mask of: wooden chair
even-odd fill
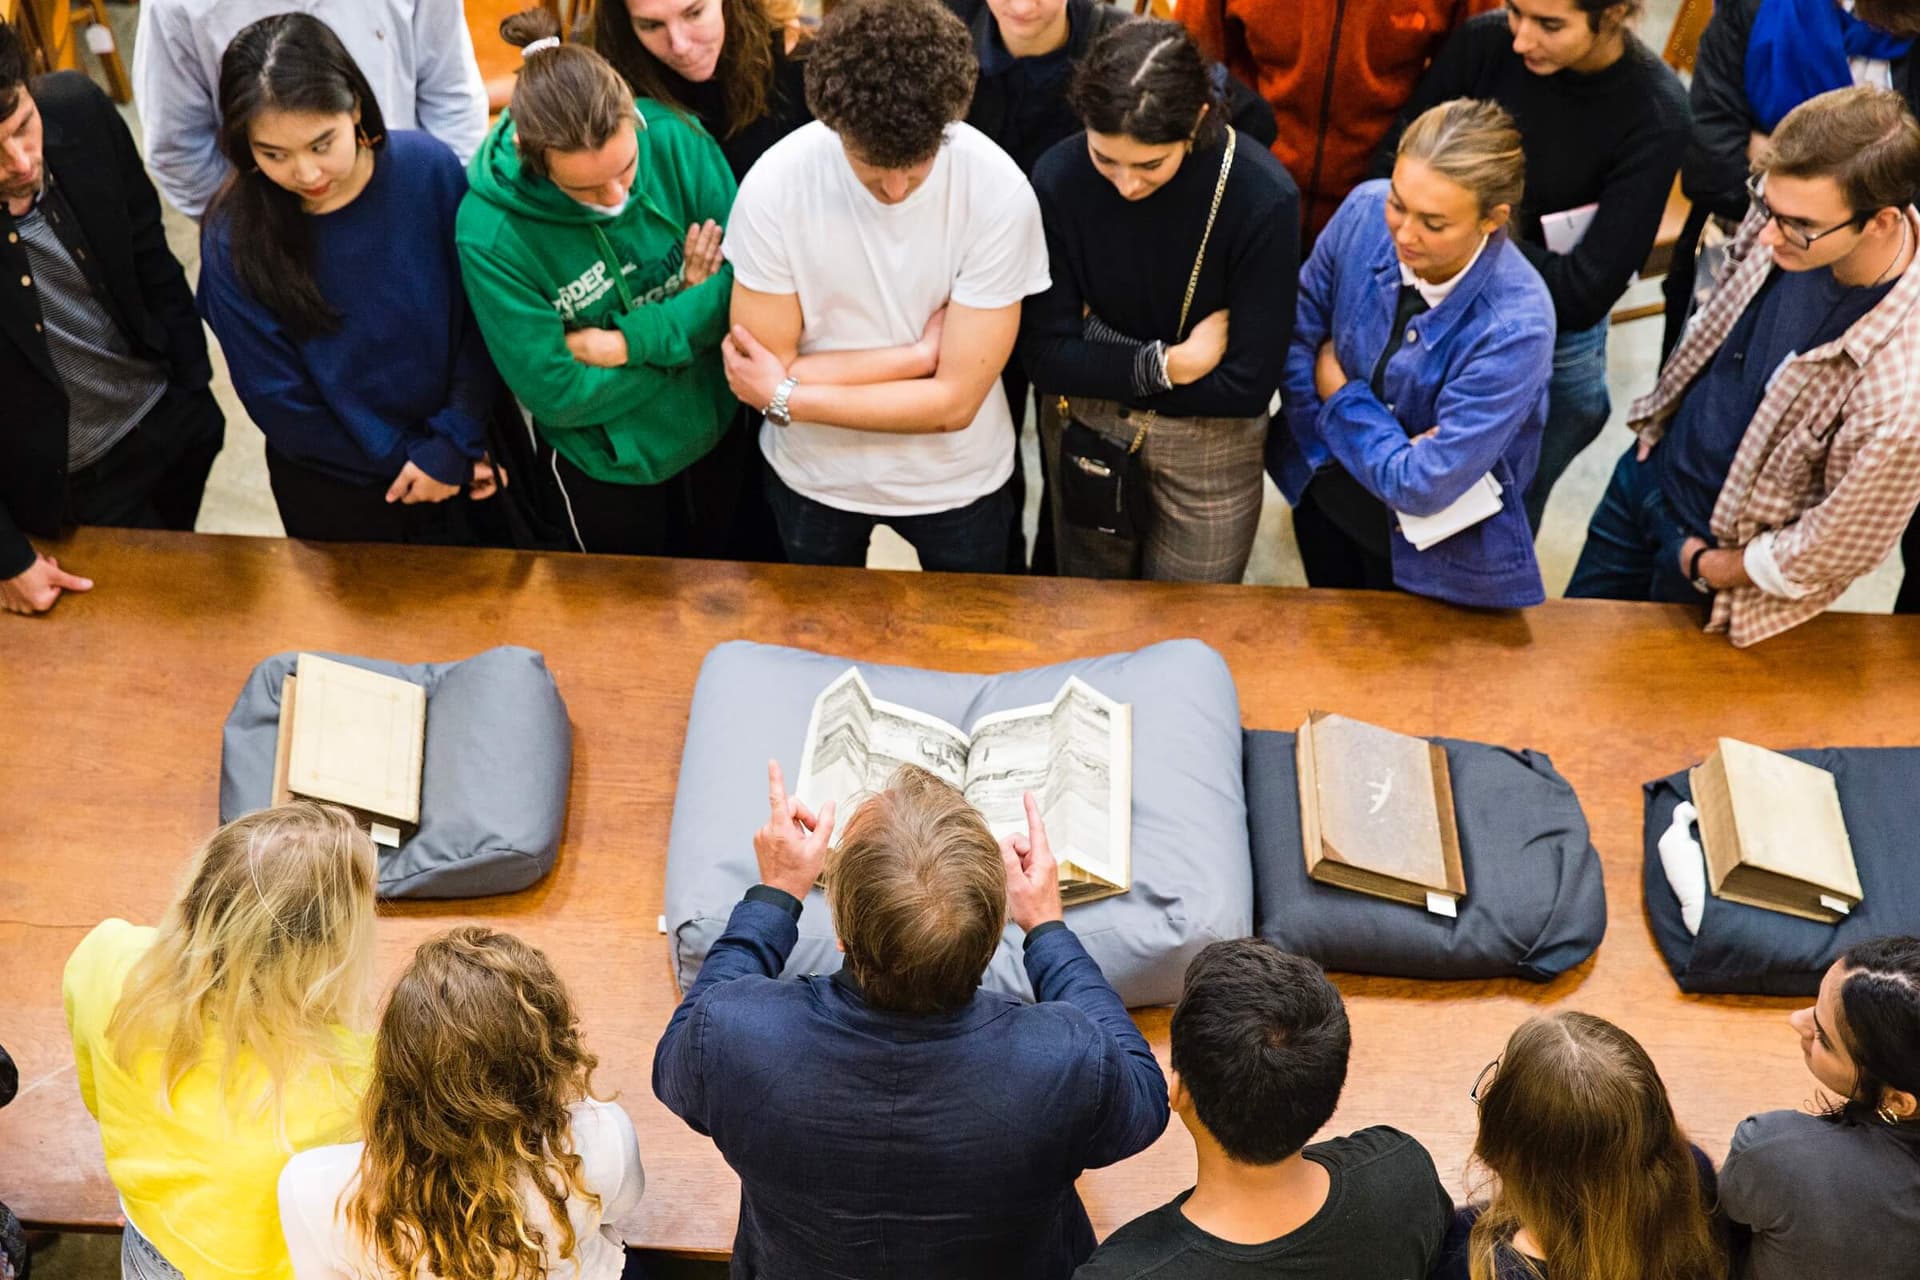
[[[71,34],[99,60],[111,96],[116,103],[125,104],[132,100],[132,89],[129,74],[120,53],[102,0],[74,0],[70,9]],[[95,32],[99,33],[99,44],[95,43]]]
[[[1712,0],[1683,0],[1663,51],[1663,60],[1678,73],[1690,76],[1696,63],[1699,40],[1712,12]],[[1690,203],[1682,192],[1679,177],[1676,173],[1652,248],[1639,274],[1643,281],[1664,276],[1671,267],[1674,249],[1691,210]],[[1663,301],[1616,309],[1609,318],[1615,325],[1665,314]]]

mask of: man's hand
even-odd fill
[[[565,344],[576,361],[593,367],[614,368],[623,367],[628,362],[628,347],[625,335],[616,329],[588,328],[568,332],[565,336]]]
[[[1698,576],[1714,590],[1725,590],[1752,585],[1752,580],[1745,572],[1744,551],[1740,548],[1717,548],[1703,538],[1695,536],[1684,540],[1678,552],[1680,573],[1691,581],[1688,569],[1696,551],[1705,548],[1698,561]]]
[[[12,578],[0,580],[0,602],[9,612],[25,615],[45,612],[51,608],[63,592],[85,592],[93,589],[93,581],[61,570],[56,559],[37,553],[34,563]]]
[[[408,461],[385,495],[386,502],[408,504],[441,502],[459,493],[460,485],[442,483],[426,473],[412,461]]]
[[[735,324],[722,344],[723,363],[730,388],[741,403],[756,411],[764,410],[772,400],[779,385],[787,376],[787,370],[778,357],[771,352],[743,325]]]
[[[762,882],[802,900],[820,877],[833,827],[835,804],[830,800],[816,817],[799,799],[788,796],[778,761],[769,760],[769,791],[770,817],[768,823],[755,833],[753,842]]]
[[[1321,346],[1316,357],[1314,373],[1316,392],[1322,401],[1329,399],[1350,381],[1339,359],[1333,341],[1330,337]]]
[[[1028,828],[1027,834],[1012,834],[1000,842],[1006,869],[1009,917],[1024,931],[1030,932],[1041,924],[1063,919],[1063,907],[1058,884],[1057,869],[1037,802],[1030,791],[1023,796]]]
[[[716,221],[709,220],[704,223],[689,226],[683,251],[684,257],[683,277],[685,286],[689,288],[699,285],[719,271],[724,261],[722,253],[722,229]]]
[[[504,467],[497,467],[490,459],[484,458],[474,462],[468,488],[470,500],[481,501],[490,498],[508,482]]]
[[[929,319],[915,348],[923,359],[924,367],[921,376],[932,376],[937,372],[947,306],[943,304]]]
[[[1222,309],[1208,315],[1196,325],[1184,341],[1167,348],[1167,369],[1169,381],[1176,386],[1188,385],[1208,375],[1217,367],[1226,350],[1229,328],[1229,311]]]
[[[1636,463],[1643,463],[1648,459],[1654,447],[1654,443],[1642,437],[1636,439]]]

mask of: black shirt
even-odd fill
[[[1522,208],[1516,211],[1514,242],[1541,273],[1553,298],[1562,334],[1589,328],[1603,320],[1649,253],[1688,139],[1690,116],[1686,93],[1675,73],[1630,33],[1624,55],[1611,66],[1589,75],[1563,70],[1547,76],[1534,75],[1514,51],[1505,13],[1496,11],[1467,21],[1444,45],[1376,157],[1375,176],[1389,176],[1401,131],[1417,116],[1438,103],[1461,97],[1495,100],[1512,115],[1522,135],[1527,169]],[[1600,206],[1580,243],[1570,255],[1551,254],[1544,246],[1539,217],[1596,203]]]
[[[1262,1245],[1233,1244],[1207,1233],[1184,1216],[1182,1208],[1192,1191],[1118,1229],[1074,1274],[1074,1280],[1253,1280],[1312,1276],[1313,1280],[1424,1280],[1453,1218],[1453,1206],[1424,1147],[1407,1135],[1383,1125],[1307,1147],[1303,1154],[1328,1170],[1328,1198],[1319,1211],[1298,1229]]]
[[[1800,272],[1774,271],[1737,319],[1706,370],[1689,387],[1660,445],[1651,456],[1659,486],[1677,522],[1690,533],[1709,538],[1712,513],[1745,433],[1773,377],[1786,359],[1836,339],[1891,291],[1892,281],[1876,287],[1847,286],[1837,281],[1829,267]]]
[[[1265,413],[1280,381],[1294,317],[1299,263],[1299,194],[1292,180],[1267,148],[1241,132],[1184,331],[1176,333],[1183,299],[1217,184],[1223,152],[1220,144],[1202,147],[1185,156],[1177,172],[1158,191],[1129,202],[1093,166],[1083,134],[1068,137],[1045,153],[1031,176],[1045,224],[1052,285],[1023,306],[1021,355],[1034,386],[1048,395],[1084,396],[1132,403],[1172,415],[1246,417]],[[1135,342],[1178,341],[1214,310],[1230,309],[1228,348],[1216,370],[1195,382],[1135,401],[1133,377],[1137,347],[1083,338],[1083,307]]]
[[[806,43],[799,45],[791,55],[785,50],[786,31],[776,30],[772,35],[773,65],[765,112],[729,138],[728,133],[732,125],[722,84],[717,75],[699,83],[686,80],[662,64],[659,68],[661,79],[677,103],[695,115],[718,143],[737,182],[770,147],[813,118],[805,99],[804,78]]]

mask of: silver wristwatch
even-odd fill
[[[798,378],[789,375],[778,386],[771,400],[762,412],[765,419],[777,426],[784,428],[791,425],[791,415],[788,407],[790,395],[798,384]]]

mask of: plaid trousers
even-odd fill
[[[1056,535],[1058,570],[1063,576],[1198,582],[1240,583],[1248,561],[1261,514],[1267,415],[1251,417],[1156,417],[1140,449],[1151,503],[1147,534],[1138,540],[1069,525],[1062,516],[1060,484],[1050,486],[1051,513]],[[1111,401],[1075,397],[1070,400],[1071,416],[1100,434],[1130,445],[1138,430],[1141,412]],[[1041,443],[1049,475],[1059,477],[1061,440],[1065,425],[1058,415],[1058,397],[1041,395]]]

